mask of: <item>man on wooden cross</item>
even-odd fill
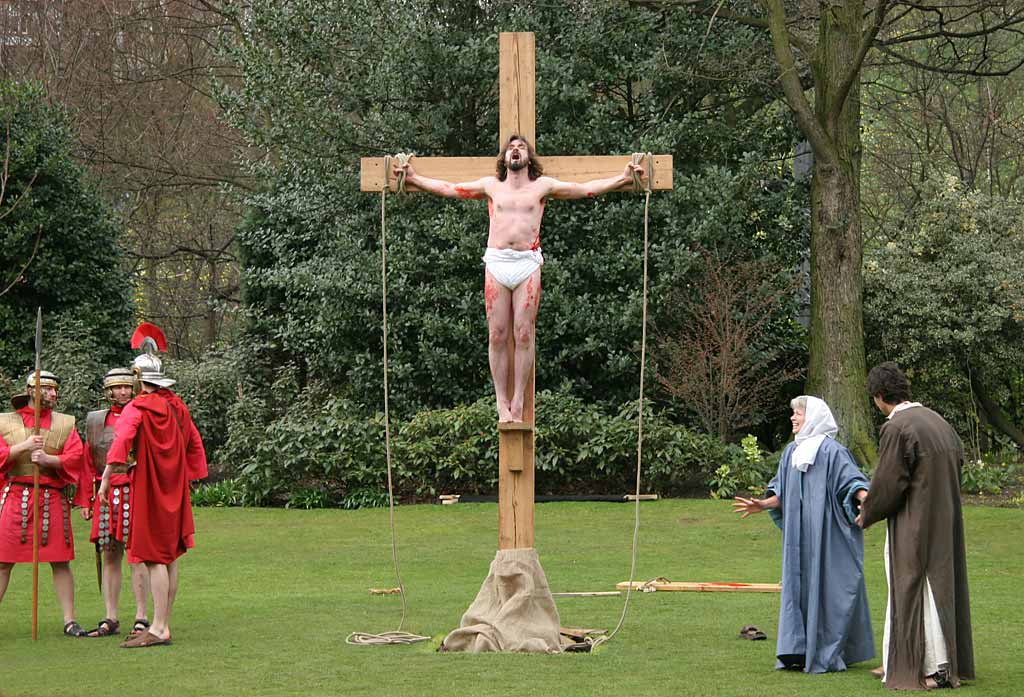
[[[631,183],[634,171],[642,178],[647,177],[642,166],[631,163],[627,164],[622,175],[580,183],[569,183],[545,176],[531,144],[523,136],[511,135],[500,151],[496,165],[496,175],[458,184],[417,175],[411,165],[394,165],[395,176],[404,169],[407,183],[440,196],[467,199],[487,199],[490,218],[487,248],[483,258],[485,267],[484,294],[489,333],[489,362],[495,389],[499,422],[522,422],[526,387],[533,367],[535,350],[535,325],[541,291],[541,267],[544,262],[540,245],[540,227],[547,199],[577,199],[599,195]],[[509,396],[506,381],[510,360],[514,361],[514,390]],[[507,341],[509,330],[514,331],[515,355],[510,358]]]

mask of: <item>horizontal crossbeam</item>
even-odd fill
[[[539,156],[545,175],[567,182],[583,183],[595,179],[607,178],[621,174],[631,157],[627,155],[605,156]],[[495,174],[497,156],[489,157],[415,157],[411,162],[417,174],[456,183],[470,181]],[[380,191],[384,185],[384,157],[371,158],[361,158],[360,191]],[[672,155],[653,155],[652,190],[667,190],[672,188]],[[389,189],[395,191],[395,177],[388,172]],[[619,189],[626,191],[633,189],[631,184]],[[409,185],[406,191],[417,191],[416,187]]]

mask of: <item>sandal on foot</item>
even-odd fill
[[[150,624],[149,620],[142,618],[144,619],[136,619],[129,634],[125,637],[125,641],[135,637],[148,631]]]
[[[742,628],[738,636],[743,639],[754,640],[766,640],[767,638],[766,634],[755,626],[749,625]]]
[[[64,625],[63,632],[64,636],[76,638],[87,637],[88,634],[77,621],[73,620],[68,622]]]
[[[955,687],[953,683],[950,680],[947,671],[940,671],[926,677],[924,682],[926,689],[930,690],[935,689],[942,689],[946,688],[951,689]]]
[[[143,648],[155,646],[171,645],[171,638],[163,639],[147,630],[146,632],[120,644],[120,648]]]
[[[119,631],[120,627],[119,621],[114,619],[106,618],[99,622],[97,627],[87,633],[87,636],[92,638],[99,637],[103,637],[116,635]]]
[[[884,679],[885,673],[883,666],[879,666],[869,671],[872,676],[878,679]]]

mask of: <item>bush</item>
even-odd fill
[[[717,468],[708,483],[711,497],[717,499],[731,498],[740,492],[755,496],[761,496],[766,489],[766,485],[774,473],[777,466],[777,457],[773,463],[761,449],[755,436],[749,434],[741,440],[742,458],[732,465],[724,464]]]
[[[1009,488],[1020,485],[1022,474],[1014,463],[997,460],[989,462],[984,459],[966,460],[961,472],[961,490],[966,493],[983,495],[990,494],[999,494]]]
[[[301,507],[339,506],[350,507],[387,505],[383,416],[365,418],[345,399],[329,399],[321,403],[304,402],[267,428],[265,437],[249,442],[239,477],[246,502]],[[633,491],[637,458],[636,403],[630,403],[613,415],[564,392],[540,392],[537,399],[536,493],[541,494],[622,494]],[[392,425],[392,465],[396,496],[414,499],[432,498],[440,493],[495,494],[498,488],[498,441],[492,397],[450,409],[426,411]],[[645,417],[642,482],[644,491],[656,491],[664,495],[677,495],[697,490],[720,464],[743,465],[743,450],[675,424],[648,408]]]

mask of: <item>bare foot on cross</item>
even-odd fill
[[[513,397],[509,407],[509,421],[516,423],[523,423],[524,396],[519,396],[517,397]]]
[[[513,417],[510,405],[506,403],[504,404],[500,401],[498,401],[497,406],[499,423],[506,423],[516,421]]]

